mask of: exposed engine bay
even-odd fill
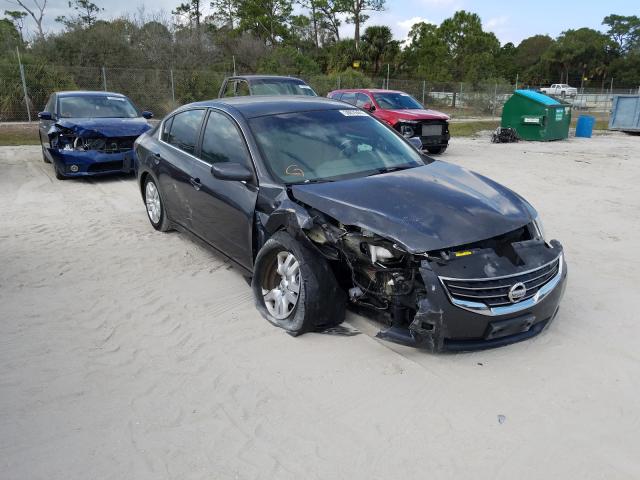
[[[95,133],[91,136],[80,135],[72,129],[66,128],[55,124],[49,131],[48,135],[51,147],[52,148],[64,151],[96,151],[104,153],[119,153],[133,149],[133,144],[137,136],[114,137],[109,137],[101,136]]]
[[[313,216],[313,225],[303,232],[322,256],[329,260],[338,281],[347,292],[351,306],[365,309],[386,326],[377,335],[381,338],[403,344],[441,350],[447,337],[454,333],[443,324],[442,298],[438,298],[436,291],[446,290],[455,306],[455,295],[472,298],[475,292],[463,290],[483,287],[466,287],[455,284],[449,285],[442,282],[443,278],[469,279],[524,275],[530,270],[545,266],[530,285],[529,299],[535,294],[533,288],[540,288],[561,272],[557,259],[563,249],[556,241],[547,246],[537,225],[533,222],[499,236],[469,244],[415,254],[406,253],[400,246],[365,229],[341,224],[318,211],[312,209],[308,212]],[[500,288],[490,285],[481,293],[491,293],[474,299],[483,303],[490,312],[492,307],[512,304],[507,293],[503,294]],[[556,261],[557,266],[546,266]]]

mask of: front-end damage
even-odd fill
[[[376,336],[386,340],[432,351],[455,350],[469,350],[493,347],[526,339],[540,332],[554,317],[563,291],[566,272],[561,246],[556,240],[546,244],[534,222],[505,234],[485,240],[435,251],[409,253],[397,243],[362,228],[345,225],[310,207],[309,218],[299,232],[330,264],[338,281],[348,294],[350,303],[357,309],[363,309],[385,325]],[[530,291],[519,298],[509,299],[510,288],[521,282]]]
[[[80,176],[106,174],[120,172],[129,173],[133,171],[135,158],[133,151],[134,140],[149,126],[141,128],[137,126],[133,129],[125,127],[103,131],[99,128],[92,128],[69,122],[62,121],[52,125],[47,132],[49,143],[46,149],[59,172],[66,176]]]

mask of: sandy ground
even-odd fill
[[[181,233],[159,234],[150,227],[133,178],[56,182],[50,166],[42,163],[38,146],[0,148],[0,473],[2,480],[73,479],[381,479],[470,478],[479,479],[640,478],[640,321],[638,314],[640,275],[640,137],[617,134],[552,143],[489,144],[486,139],[454,139],[444,158],[490,176],[520,192],[541,211],[549,235],[565,243],[570,280],[558,319],[547,331],[531,341],[482,353],[435,355],[384,343],[371,337],[376,330],[370,322],[349,313],[348,321],[366,333],[351,338],[312,334],[295,339],[268,325],[254,310],[249,286],[229,264]]]

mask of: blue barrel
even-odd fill
[[[576,131],[575,136],[578,137],[591,138],[594,124],[596,120],[594,116],[584,115],[580,115],[577,121],[576,127]]]

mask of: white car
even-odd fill
[[[577,88],[569,86],[568,84],[553,84],[549,87],[545,87],[540,89],[541,92],[550,95],[558,96],[563,97],[576,97],[578,92]]]

